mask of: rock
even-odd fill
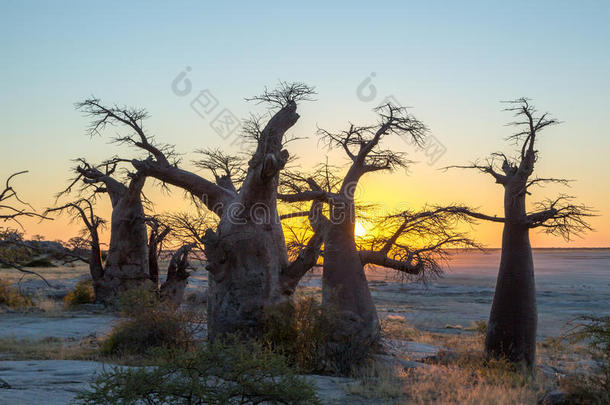
[[[554,390],[546,393],[538,399],[537,404],[540,405],[569,405],[569,401],[567,399],[567,395],[564,391],[558,390]]]
[[[419,361],[427,357],[436,355],[440,350],[444,350],[443,348],[426,344],[410,341],[391,339],[382,339],[381,344],[386,353],[395,357],[408,358],[411,360]]]
[[[11,389],[11,385],[7,382],[4,380],[0,378],[0,389]]]
[[[6,314],[1,316],[0,321],[0,338],[30,339],[35,340],[42,339],[48,337],[67,338],[71,337],[78,338],[82,338],[94,333],[98,336],[105,335],[111,328],[113,323],[121,318],[107,314],[93,315],[75,314],[64,317],[51,317],[34,314],[22,315]]]
[[[377,354],[372,356],[376,361],[387,364],[389,366],[398,368],[403,369],[431,368],[434,366],[415,361],[410,361],[402,359],[398,357],[387,355]]]
[[[354,395],[352,395],[346,392],[345,387],[351,384],[356,384],[356,380],[350,378],[329,376],[313,375],[306,375],[307,380],[315,386],[318,397],[322,400],[324,404],[349,404],[353,405],[360,404],[369,404],[370,402]]]
[[[70,290],[68,288],[61,286],[54,286],[57,288],[52,288],[45,290],[44,291],[42,295],[46,296],[48,298],[55,300],[61,300],[68,294]]]
[[[83,361],[49,360],[30,360],[26,361],[2,361],[1,368],[3,377],[11,382],[11,389],[2,390],[0,394],[0,404],[33,404],[42,403],[50,405],[68,404],[74,398],[78,390],[86,389],[96,373],[101,372],[104,366],[102,363]]]
[[[565,372],[559,369],[546,365],[543,364],[539,366],[540,371],[545,375],[549,377],[562,378],[566,376]]]

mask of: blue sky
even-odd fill
[[[72,108],[74,102],[94,94],[108,102],[146,107],[152,115],[146,127],[162,141],[175,143],[182,152],[209,146],[230,149],[230,142],[219,138],[209,127],[209,120],[198,117],[188,105],[196,91],[207,89],[239,118],[260,109],[243,100],[280,80],[299,80],[317,87],[317,101],[301,106],[302,118],[294,131],[301,136],[313,136],[317,125],[336,129],[348,121],[367,122],[374,118],[369,109],[388,94],[414,108],[414,112],[448,148],[441,164],[463,163],[499,149],[512,150],[503,140],[509,130],[502,125],[510,119],[498,101],[523,96],[532,97],[541,109],[548,110],[565,122],[541,141],[541,174],[578,179],[572,191],[604,213],[610,211],[607,177],[610,173],[608,125],[610,82],[610,1],[477,2],[178,2],[141,2],[0,1],[0,133],[3,149],[11,152],[0,162],[1,173],[30,168],[25,194],[40,207],[49,204],[49,197],[65,183],[71,159],[82,155],[96,162],[123,150],[107,144],[108,139],[90,139],[83,135],[87,120]],[[408,187],[418,189],[417,198],[405,194],[404,200],[420,202],[458,199],[497,211],[501,194],[489,179],[473,174],[439,175],[437,168],[420,163],[410,171]],[[171,81],[188,65],[194,93],[180,98],[171,92]],[[304,157],[304,166],[317,162],[324,153],[313,138],[300,144],[295,152]],[[367,103],[355,96],[358,85],[372,73],[378,99]],[[610,245],[610,234],[602,230],[582,243]],[[474,200],[470,183],[482,188],[480,200]],[[386,180],[370,185],[372,199],[377,191]],[[469,186],[452,189],[451,185],[465,181]],[[555,241],[543,239],[540,244],[553,245]],[[388,182],[404,181],[390,176]],[[599,220],[603,228],[610,222]],[[43,232],[53,232],[50,224]]]

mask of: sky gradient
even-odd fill
[[[340,129],[350,122],[366,124],[376,120],[371,109],[389,95],[411,109],[447,150],[434,164],[428,164],[425,155],[400,139],[388,140],[388,147],[408,152],[415,162],[407,173],[375,174],[362,179],[360,199],[379,203],[385,210],[461,201],[491,214],[502,214],[503,190],[484,174],[440,171],[443,166],[466,163],[498,151],[512,152],[515,147],[504,140],[512,131],[503,124],[512,120],[499,101],[529,96],[540,110],[549,112],[563,123],[541,133],[537,174],[542,177],[562,177],[576,180],[570,189],[552,186],[536,190],[528,200],[532,202],[564,192],[595,208],[600,216],[591,221],[596,231],[570,242],[532,232],[533,246],[610,247],[610,173],[608,116],[610,112],[610,3],[604,1],[476,2],[249,2],[147,2],[0,1],[0,134],[3,156],[0,162],[1,178],[23,169],[31,171],[14,182],[23,198],[40,210],[53,204],[53,195],[65,186],[75,157],[97,162],[114,155],[133,156],[137,152],[108,143],[115,131],[111,129],[102,137],[86,137],[87,119],[72,104],[94,94],[105,102],[144,107],[152,114],[145,127],[158,141],[175,144],[188,169],[196,148],[216,147],[237,151],[234,134],[223,140],[209,125],[214,116],[198,116],[189,103],[206,88],[220,103],[215,113],[225,108],[241,119],[265,109],[243,100],[282,80],[303,82],[317,87],[316,101],[299,105],[301,118],[291,133],[308,139],[289,144],[288,151],[299,156],[304,169],[324,161],[328,152],[316,141],[315,128]],[[79,226],[61,218],[49,222],[26,221],[27,233],[65,240],[77,233]],[[180,190],[166,196],[150,180],[145,192],[156,204],[156,212],[189,208]],[[491,247],[500,246],[501,225],[483,223],[474,229],[478,240]],[[172,92],[172,81],[188,67],[191,92],[183,97]],[[346,163],[341,154],[329,153],[330,163]],[[108,201],[100,201],[99,214],[108,216]]]

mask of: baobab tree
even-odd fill
[[[65,212],[74,219],[80,219],[84,225],[83,235],[89,246],[89,252],[88,257],[83,257],[79,255],[80,259],[88,263],[95,296],[97,302],[99,295],[101,298],[100,290],[103,284],[104,269],[99,234],[99,228],[106,223],[103,219],[94,214],[93,205],[91,198],[81,198],[77,200],[57,207],[47,209],[44,214],[47,215],[56,212],[60,213]]]
[[[265,307],[290,299],[291,292],[281,288],[293,274],[301,274],[294,269],[305,265],[303,261],[289,262],[284,237],[277,210],[278,175],[288,160],[289,154],[283,146],[286,140],[285,133],[298,121],[297,102],[311,99],[314,92],[311,87],[298,83],[282,83],[277,90],[267,90],[252,100],[270,105],[272,116],[263,127],[259,120],[247,127],[248,133],[255,142],[255,148],[248,163],[243,182],[237,188],[231,173],[223,173],[212,181],[180,167],[171,147],[156,144],[146,133],[142,123],[148,114],[142,109],[102,105],[99,99],[86,100],[77,106],[92,118],[92,130],[97,133],[107,125],[121,125],[131,133],[116,140],[135,146],[148,154],[147,158],[130,160],[139,175],[155,178],[163,182],[185,190],[220,218],[216,230],[208,229],[203,238],[210,281],[208,305],[208,325],[210,339],[230,333],[238,332],[244,335],[260,335],[263,330],[262,316]]]
[[[176,307],[181,304],[184,296],[184,292],[187,284],[187,280],[190,275],[187,270],[191,267],[188,260],[189,255],[195,244],[186,244],[177,249],[172,256],[168,265],[167,275],[166,279],[160,288],[160,295],[161,301],[166,302]]]
[[[561,236],[568,240],[573,236],[591,229],[586,220],[593,213],[585,205],[572,203],[572,197],[561,195],[557,198],[537,203],[534,212],[527,212],[526,198],[533,186],[549,183],[567,184],[567,179],[532,177],[538,156],[535,146],[539,132],[558,123],[546,113],[538,115],[536,110],[525,97],[510,102],[510,107],[506,110],[515,113],[516,121],[511,124],[517,127],[517,132],[507,139],[519,145],[518,157],[512,159],[501,153],[495,153],[484,163],[477,162],[467,165],[450,167],[473,169],[491,175],[504,189],[504,216],[491,216],[461,207],[456,210],[474,218],[503,224],[502,249],[499,271],[486,335],[485,348],[487,355],[496,358],[505,358],[512,362],[524,364],[529,370],[535,366],[537,315],[533,258],[529,235],[530,229],[540,228],[547,233]]]
[[[148,240],[148,250],[149,272],[149,276],[154,285],[157,286],[159,282],[159,257],[162,251],[162,246],[165,239],[172,229],[168,225],[164,223],[156,216],[151,216],[146,218],[146,223],[150,229]]]
[[[420,213],[404,212],[383,219],[384,223],[396,225],[392,232],[380,234],[376,239],[370,241],[368,249],[360,249],[355,239],[356,210],[355,191],[362,176],[369,173],[394,170],[409,163],[403,154],[382,148],[381,141],[389,135],[407,136],[416,143],[422,143],[426,130],[425,126],[403,108],[388,104],[377,109],[379,120],[377,124],[369,126],[350,125],[348,129],[337,133],[321,130],[320,135],[330,148],[341,148],[349,158],[351,163],[345,175],[338,181],[328,168],[318,171],[322,177],[322,183],[313,177],[303,179],[293,175],[286,180],[284,191],[279,197],[286,202],[296,202],[314,200],[326,203],[328,207],[328,217],[323,216],[321,206],[316,206],[316,215],[309,220],[324,242],[323,257],[323,305],[339,312],[339,320],[329,346],[329,354],[337,363],[348,358],[350,362],[357,361],[378,340],[380,327],[376,309],[369,289],[364,270],[364,265],[371,264],[394,269],[409,274],[423,274],[430,270],[436,270],[439,264],[428,254],[448,246],[469,243],[467,239],[453,230],[437,236],[445,238],[423,248],[415,249],[401,243],[409,233],[425,229],[434,221],[447,225],[455,216],[464,216],[441,208]],[[439,228],[428,229],[428,235]]]
[[[166,302],[176,307],[182,303],[189,274],[187,270],[190,269],[189,256],[200,240],[203,233],[199,227],[200,221],[190,221],[190,217],[186,214],[169,214],[167,215],[147,217],[146,221],[150,229],[148,250],[149,258],[150,278],[154,287],[158,290],[161,301]],[[178,247],[172,255],[169,262],[165,281],[159,286],[159,258],[163,251],[164,243],[169,238],[178,243]],[[183,242],[183,236],[185,231],[189,233],[191,241]]]
[[[104,163],[98,167],[91,165],[83,159],[78,159],[78,164],[75,169],[76,176],[65,190],[61,192],[58,196],[71,192],[73,187],[77,184],[81,185],[79,192],[82,196],[89,189],[96,193],[105,193],[109,196],[112,207],[111,224],[111,233],[108,254],[104,266],[102,277],[97,281],[96,294],[96,300],[106,304],[112,304],[117,296],[124,291],[143,286],[150,279],[148,255],[148,245],[145,215],[142,200],[142,189],[147,178],[137,172],[128,173],[129,181],[127,186],[113,177],[119,161],[115,159]]]

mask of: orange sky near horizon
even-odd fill
[[[374,212],[380,216],[406,209],[420,209],[428,205],[447,205],[459,203],[466,204],[490,215],[502,216],[503,189],[489,176],[475,172],[455,170],[445,172],[420,162],[411,166],[408,173],[377,173],[365,176],[358,185],[357,196],[359,201],[375,204]],[[576,195],[584,194],[586,198],[577,199],[594,207],[599,215],[589,220],[595,230],[569,241],[534,230],[530,233],[533,247],[610,247],[610,229],[608,217],[603,215],[606,211],[603,206],[595,206],[595,200],[602,202],[606,195],[598,190],[588,190],[582,185],[575,184],[569,190]],[[52,206],[54,201],[53,195],[67,183],[64,179],[57,179],[54,183],[41,184],[36,177],[39,171],[34,170],[16,178],[13,183],[23,199],[31,203],[41,212],[44,207]],[[22,219],[27,236],[38,234],[49,240],[67,240],[77,234],[82,227],[80,221],[72,221],[65,216],[54,216],[52,221],[41,221],[37,219]],[[145,188],[145,194],[154,204],[154,213],[163,213],[181,211],[196,211],[182,190],[172,187],[170,193],[161,190],[157,182],[149,179]],[[477,241],[490,248],[501,247],[502,224],[479,221],[475,225],[462,227]],[[540,190],[534,190],[534,196],[528,196],[530,204],[540,198],[566,192],[565,188],[554,185]],[[96,208],[96,214],[106,219],[109,223],[111,212],[109,201],[106,195],[100,195]],[[328,156],[344,163],[342,155],[332,152]],[[109,228],[101,232],[103,241],[109,242]],[[363,220],[359,222],[368,232],[372,225]],[[301,163],[310,160],[310,168],[316,163],[314,159],[300,159]]]

